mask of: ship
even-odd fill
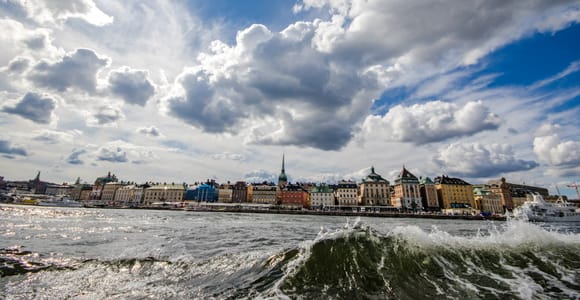
[[[532,199],[525,202],[519,207],[514,210],[514,217],[521,217],[530,221],[537,222],[580,222],[580,210],[560,197],[555,203],[545,201],[540,194],[532,194]]]
[[[83,207],[83,206],[80,202],[73,200],[71,200],[65,197],[60,198],[52,199],[47,199],[39,201],[37,204],[39,206],[63,207]]]

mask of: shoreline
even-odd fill
[[[188,207],[184,208],[180,207],[135,207],[131,208],[127,207],[77,207],[55,206],[44,206],[15,203],[0,203],[0,204],[28,207],[50,207],[90,209],[94,208],[99,209],[141,210],[159,210],[172,211],[195,212],[233,213],[258,214],[273,214],[296,215],[331,216],[362,217],[385,218],[407,218],[430,219],[437,219],[448,220],[453,219],[475,221],[506,221],[506,216],[492,216],[486,217],[479,215],[452,215],[423,213],[383,212],[360,212],[338,211],[310,211],[306,210],[262,209],[209,209],[205,208],[199,209]]]

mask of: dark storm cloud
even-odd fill
[[[141,70],[133,70],[127,67],[118,70],[112,71],[109,76],[110,89],[113,94],[121,97],[126,103],[142,106],[144,106],[149,99],[155,94],[155,88],[148,78],[148,72]]]
[[[56,106],[55,101],[51,98],[44,96],[40,94],[28,92],[14,107],[5,107],[1,110],[7,113],[15,114],[39,124],[47,124],[51,122],[53,110],[54,110]]]
[[[43,61],[35,65],[28,78],[33,81],[37,85],[54,89],[62,92],[74,87],[87,92],[95,92],[97,84],[96,75],[98,71],[109,63],[109,59],[100,57],[92,50],[88,49],[77,49],[75,52],[65,55],[61,60],[54,63]]]
[[[167,100],[171,114],[180,119],[207,132],[214,133],[220,133],[228,131],[235,131],[235,126],[244,115],[237,101],[232,101],[232,97],[218,97],[206,73],[201,72],[185,74],[178,80],[186,92],[184,97],[174,97]]]
[[[9,141],[5,140],[0,140],[0,153],[3,153],[9,156],[16,155],[24,156],[28,156],[27,150],[21,147],[15,146]]]

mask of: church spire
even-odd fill
[[[278,186],[281,188],[285,187],[288,181],[287,174],[286,176],[285,169],[285,156],[283,153],[282,165],[281,172],[278,178]]]
[[[285,156],[283,153],[283,157],[282,164],[281,173],[283,173],[284,175],[285,171]]]

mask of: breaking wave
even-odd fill
[[[1,286],[5,298],[32,298],[39,295],[47,297],[120,298],[203,298],[232,299],[244,298],[371,299],[580,299],[580,235],[542,228],[537,225],[518,221],[509,222],[503,227],[490,229],[473,236],[457,236],[437,229],[425,230],[415,226],[396,226],[384,234],[357,221],[342,228],[334,230],[321,230],[316,239],[275,253],[253,252],[241,254],[237,253],[200,259],[173,259],[159,257],[53,262],[40,260],[30,252],[6,249],[2,253]],[[5,279],[18,276],[29,276],[27,281]]]

